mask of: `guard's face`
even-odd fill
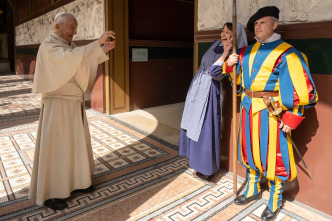
[[[70,43],[72,42],[74,35],[78,34],[77,33],[77,27],[78,25],[76,19],[72,18],[67,18],[66,22],[63,24],[59,24],[59,36]]]
[[[220,33],[222,44],[225,45],[227,41],[231,40],[232,36],[232,31],[228,29],[226,25],[225,25],[222,30],[221,35]]]
[[[275,29],[277,28],[278,22],[273,22],[275,23],[271,24],[271,17],[269,16],[265,16],[267,17],[264,17],[255,21],[254,26],[256,38],[257,36],[261,41],[265,41],[265,40],[273,35]]]

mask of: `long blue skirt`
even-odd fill
[[[205,175],[211,175],[218,171],[220,167],[220,124],[221,116],[220,95],[219,97],[220,89],[220,85],[218,81],[212,81],[209,96],[208,104],[205,119],[203,123],[202,130],[198,142],[196,142],[187,137],[186,130],[181,129],[180,141],[179,148],[179,154],[188,158],[189,158],[189,166],[195,170]]]

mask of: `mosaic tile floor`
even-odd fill
[[[32,122],[33,121],[38,120],[40,109],[40,100],[41,96],[32,94],[31,89],[32,85],[30,81],[26,81],[19,77],[15,75],[9,75],[1,76],[0,74],[0,129],[5,128],[9,126],[18,125],[22,123]]]
[[[32,110],[38,110],[38,97],[28,93],[28,89],[24,89],[21,95],[24,99],[17,92],[22,86],[15,87],[15,85],[23,85],[27,88],[31,88],[31,82],[23,80],[16,76],[0,76],[0,87],[8,96],[0,95],[0,107],[4,107],[9,112],[4,112],[7,124],[0,129],[0,220],[110,220],[114,221],[131,220],[152,220],[156,221],[177,220],[241,220],[245,221],[260,220],[260,215],[267,203],[268,194],[265,190],[262,199],[244,206],[234,206],[232,192],[233,186],[232,173],[222,172],[222,177],[216,185],[212,186],[207,185],[199,179],[191,176],[191,170],[186,159],[177,155],[176,146],[131,126],[116,118],[98,113],[92,110],[87,110],[96,167],[96,171],[93,175],[92,179],[96,189],[92,194],[73,195],[67,200],[69,208],[62,211],[55,211],[35,205],[32,201],[27,199],[30,179],[38,119],[33,111],[26,109],[26,106],[33,106]],[[298,203],[286,201],[282,210],[276,220],[290,221],[315,220],[332,220],[330,216],[321,213]],[[26,114],[24,119],[30,121],[23,123],[20,117],[23,110]],[[237,188],[242,186],[245,180],[238,178]],[[9,87],[14,91],[12,93],[5,87]],[[15,108],[22,108],[15,113]],[[20,107],[12,104],[19,103]],[[14,100],[20,100],[21,104]]]

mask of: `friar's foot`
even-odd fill
[[[95,189],[93,185],[91,185],[91,186],[85,189],[77,189],[71,192],[71,194],[82,193],[90,193],[94,191]]]
[[[279,213],[281,208],[280,207],[274,212],[271,211],[267,205],[263,212],[261,216],[261,220],[264,221],[271,221],[275,220]]]
[[[257,194],[247,198],[243,195],[240,196],[234,199],[234,203],[237,205],[245,205],[254,200],[260,199],[261,197],[261,193],[259,193]]]
[[[44,206],[45,206],[51,209],[56,210],[62,210],[66,208],[68,208],[68,206],[65,200],[63,199],[56,198],[53,198],[49,199],[44,202]]]

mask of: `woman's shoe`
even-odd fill
[[[192,174],[193,177],[198,178],[205,176],[205,175],[195,170],[194,170]]]

